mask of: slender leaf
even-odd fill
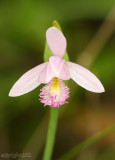
[[[115,125],[112,126],[108,128],[103,131],[100,132],[93,136],[82,142],[76,146],[72,148],[72,149],[67,152],[60,158],[57,160],[70,160],[77,156],[78,154],[86,149],[92,145],[96,142],[102,139],[110,134],[115,131]]]

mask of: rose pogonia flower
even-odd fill
[[[14,97],[22,95],[31,91],[37,87],[41,84],[46,84],[41,90],[40,96],[41,100],[41,101],[45,106],[48,105],[52,107],[58,107],[63,104],[67,103],[66,100],[69,96],[69,88],[64,84],[63,80],[69,80],[70,78],[74,80],[77,84],[86,89],[90,91],[99,93],[104,92],[104,88],[100,81],[99,80],[95,75],[85,68],[77,64],[71,62],[67,62],[63,59],[62,59],[65,53],[66,47],[66,40],[63,34],[60,30],[55,27],[50,27],[46,32],[46,39],[49,46],[54,56],[49,57],[49,62],[46,62],[39,65],[30,70],[23,75],[22,76],[14,85],[10,91],[9,96]]]

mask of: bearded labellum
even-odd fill
[[[48,105],[52,107],[59,107],[59,106],[64,104],[67,103],[66,100],[69,96],[69,88],[66,86],[65,85],[63,81],[64,80],[57,79],[59,78],[54,77],[53,80],[52,80],[45,86],[41,89],[42,92],[40,93],[41,101],[41,102],[45,104],[45,106]]]

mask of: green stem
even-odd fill
[[[53,150],[55,138],[57,125],[59,110],[59,108],[51,108],[51,110],[49,124],[47,137],[45,149],[44,153],[43,160],[51,160],[51,158]],[[46,41],[46,43],[44,53],[44,61],[47,62],[48,62],[50,57],[54,55],[53,54],[48,45]],[[52,25],[53,27],[57,27],[60,31],[61,29],[61,28],[58,22],[57,21],[53,21]],[[69,60],[67,53],[66,51],[65,54],[63,58],[67,61]]]
[[[51,108],[50,115],[49,125],[48,130],[46,144],[44,153],[43,160],[51,160],[53,150],[55,138],[57,125],[59,112],[59,108]]]

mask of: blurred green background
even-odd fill
[[[32,153],[32,160],[36,159],[41,160],[43,153],[48,124],[50,107],[48,106],[44,107],[39,101],[40,86],[32,92],[22,96],[13,98],[8,96],[9,91],[16,80],[24,73],[33,67],[43,62],[43,56],[45,41],[45,32],[51,25],[53,20],[57,20],[61,26],[68,43],[67,50],[71,61],[78,63],[88,68],[100,79],[104,86],[106,92],[101,94],[92,93],[76,85],[76,83],[71,80],[69,81],[70,93],[69,103],[60,107],[60,113],[59,122],[57,130],[56,140],[53,155],[53,160],[58,158],[66,151],[75,145],[105,128],[115,123],[115,31],[115,0],[93,0],[95,1],[87,0],[60,0],[56,1],[52,0],[0,0],[0,154],[7,153]],[[75,158],[78,160],[102,160],[115,159],[115,133],[105,138],[80,154]]]

